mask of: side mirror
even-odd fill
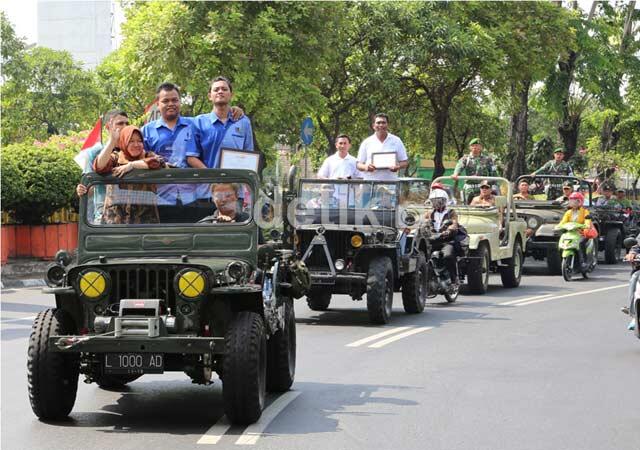
[[[634,246],[638,244],[638,240],[632,237],[627,237],[629,238],[624,239],[623,243],[624,247],[628,250],[632,248]]]

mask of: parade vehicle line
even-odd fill
[[[550,294],[542,295],[501,303],[495,306],[524,306],[548,301],[571,297],[596,293],[604,291],[626,287],[628,287],[628,283],[585,291],[580,291],[562,295],[555,295]]]

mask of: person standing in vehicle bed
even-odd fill
[[[129,124],[128,116],[124,111],[116,109],[106,112],[103,120],[105,129],[109,134],[113,128],[120,130]],[[93,166],[94,161],[104,147],[101,141],[93,146],[81,152],[83,159],[83,164],[82,171],[83,175],[94,171]],[[105,194],[105,185],[98,185],[94,187],[93,193],[94,223],[98,223],[102,220]],[[76,194],[80,197],[87,193],[87,187],[79,182],[76,188]]]
[[[460,158],[455,167],[452,175],[452,179],[457,180],[460,175],[467,176],[472,176],[493,177],[498,176],[495,164],[492,158],[482,154],[483,149],[483,145],[480,139],[476,137],[469,142],[470,153]],[[480,193],[480,185],[476,182],[467,181],[463,187],[466,199],[471,199]]]
[[[531,174],[532,176],[539,175],[559,175],[574,176],[573,171],[569,163],[564,160],[564,154],[565,150],[561,147],[555,149],[553,156],[555,158],[547,162],[541,167],[535,171]]]
[[[348,153],[351,147],[351,140],[349,136],[345,134],[341,134],[335,139],[336,152],[332,155],[326,158],[317,173],[317,177],[321,179],[353,179],[361,177],[361,173],[357,168],[357,159]]]
[[[388,116],[383,113],[377,113],[374,117],[373,126],[374,134],[365,139],[360,145],[357,160],[357,169],[361,171],[362,175],[365,180],[397,180],[399,169],[408,167],[408,157],[405,146],[399,137],[388,132]],[[396,152],[396,164],[386,168],[379,168],[374,165],[373,155],[380,153],[392,153]]]

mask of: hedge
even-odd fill
[[[72,206],[75,201],[75,188],[81,176],[81,170],[73,159],[80,149],[82,141],[78,135],[65,137],[55,136],[46,142],[22,143],[8,145],[1,150],[0,156],[2,164],[1,192],[2,210],[11,213],[18,223],[31,224],[44,223],[46,218],[59,209]]]

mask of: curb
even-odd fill
[[[0,281],[0,288],[3,289],[16,288],[39,287],[44,287],[47,285],[43,279],[8,279]]]

